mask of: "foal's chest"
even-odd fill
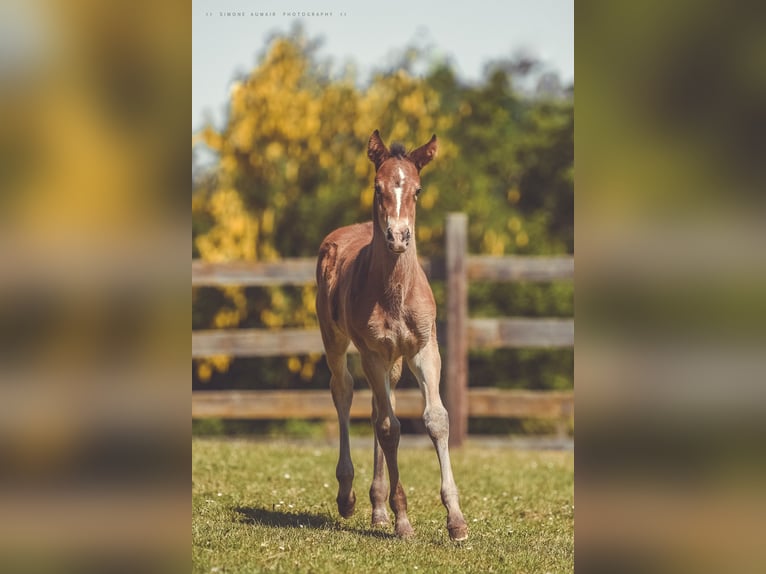
[[[377,304],[368,321],[367,326],[368,343],[372,343],[372,347],[393,359],[402,356],[412,356],[427,343],[433,318],[417,314],[405,308],[392,312]]]

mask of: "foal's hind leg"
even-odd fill
[[[330,383],[332,395],[339,421],[340,446],[338,463],[336,469],[336,475],[339,485],[337,499],[338,512],[345,518],[349,518],[354,512],[356,498],[353,488],[354,469],[350,454],[349,433],[349,424],[350,412],[353,396],[353,380],[347,368],[346,352],[334,353],[327,349],[327,361],[332,375]]]
[[[372,526],[387,525],[389,522],[389,516],[386,507],[386,502],[389,492],[389,486],[386,480],[385,473],[385,457],[383,451],[378,442],[377,433],[374,433],[374,469],[372,483],[370,489],[370,500],[372,504]],[[398,382],[401,376],[402,361],[399,359],[392,368],[389,374],[390,384],[392,391]],[[378,418],[378,408],[374,393],[372,401],[372,424],[374,429]],[[394,402],[394,397],[392,393],[391,397],[392,407]]]
[[[441,366],[441,361],[434,332],[430,341],[417,355],[407,361],[418,382],[424,396],[426,405],[423,417],[428,432],[436,449],[441,469],[441,495],[442,501],[447,510],[447,527],[451,540],[465,540],[468,536],[468,527],[459,506],[458,490],[452,472],[448,447],[449,425],[448,414],[442,403],[439,393],[439,386]]]

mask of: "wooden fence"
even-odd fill
[[[423,267],[431,279],[446,279],[447,292],[446,345],[443,394],[450,416],[450,440],[453,445],[460,445],[466,437],[468,417],[539,417],[566,421],[573,416],[573,392],[541,392],[468,387],[468,349],[490,348],[571,347],[574,343],[574,323],[572,319],[544,318],[508,318],[470,319],[468,311],[468,283],[476,281],[548,281],[574,278],[574,259],[570,256],[548,257],[511,256],[476,256],[467,254],[467,216],[457,212],[447,217],[445,261],[422,260]],[[329,391],[303,391],[198,391],[192,393],[192,418],[334,418],[335,412]],[[192,358],[226,354],[237,357],[259,357],[323,352],[321,337],[318,329],[280,329],[196,330],[192,332]],[[215,263],[192,261],[192,287],[239,285],[252,286],[301,285],[315,282],[315,258],[281,260],[275,263],[245,262]],[[399,389],[397,393],[397,415],[406,418],[422,416],[423,400],[418,389]],[[371,396],[369,391],[356,391],[351,415],[355,418],[369,418]]]

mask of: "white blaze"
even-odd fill
[[[403,171],[399,167],[399,174],[400,178],[399,187],[395,187],[394,191],[396,199],[397,219],[400,217],[401,201],[403,189],[403,185],[405,180],[405,176]]]
[[[400,215],[402,192],[403,191],[401,187],[397,187],[393,189],[395,194],[396,200],[396,216],[397,220],[399,219]]]

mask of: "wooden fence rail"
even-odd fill
[[[324,353],[319,329],[271,329],[195,330],[192,335],[192,359],[215,355],[226,355],[240,357],[256,357],[279,356],[289,353],[294,354]],[[471,349],[528,348],[534,347],[551,348],[569,347],[573,346],[574,322],[570,319],[532,318],[489,318],[485,319],[469,319],[467,329],[468,345]],[[358,352],[352,344],[348,350],[352,353]]]
[[[300,285],[315,283],[316,258],[291,258],[272,262],[210,262],[198,260],[192,260],[192,287],[255,286]],[[573,278],[574,262],[572,256],[495,256],[467,255],[465,259],[467,276],[470,281],[533,281],[540,282]],[[420,262],[429,278],[433,280],[444,280],[447,276],[444,260],[421,258]]]
[[[295,258],[281,260],[277,262],[245,262],[241,261],[231,262],[215,263],[198,260],[192,261],[192,287],[213,286],[228,286],[232,285],[253,286],[303,285],[315,282],[316,258]]]
[[[468,417],[535,417],[567,419],[573,415],[572,392],[540,392],[505,390],[490,388],[468,388],[468,353],[470,349],[526,348],[531,347],[553,348],[570,347],[574,345],[574,320],[558,318],[502,318],[470,319],[468,313],[468,281],[498,281],[505,282],[571,280],[574,274],[574,259],[570,256],[543,257],[515,256],[500,257],[467,255],[467,216],[459,214],[448,214],[446,225],[446,258],[420,261],[431,280],[446,279],[447,291],[446,344],[444,394],[450,415],[450,440],[453,445],[460,445],[466,436]],[[201,391],[192,393],[192,417],[252,418],[333,417],[335,413],[329,391]],[[192,358],[215,355],[257,357],[324,352],[318,329],[239,329],[235,330],[200,330],[192,332]],[[296,258],[272,262],[237,262],[215,263],[196,260],[192,262],[192,287],[304,285],[315,282],[316,258]],[[418,390],[400,389],[397,393],[397,414],[403,417],[420,417],[424,406]],[[369,391],[357,391],[351,416],[367,418],[370,412]]]
[[[265,391],[240,390],[236,391],[203,391],[192,393],[192,418],[212,417],[234,419],[259,419],[306,418],[335,419],[336,413],[330,393],[326,390],[309,390],[293,391],[287,390]],[[573,412],[573,394],[567,391],[545,391],[507,390],[492,388],[472,388],[468,394],[468,415],[474,417],[533,417],[558,419],[571,416]],[[420,389],[405,388],[396,390],[396,411],[398,416],[404,418],[421,418],[425,406]],[[370,419],[372,395],[370,389],[355,390],[350,417],[357,419]]]

